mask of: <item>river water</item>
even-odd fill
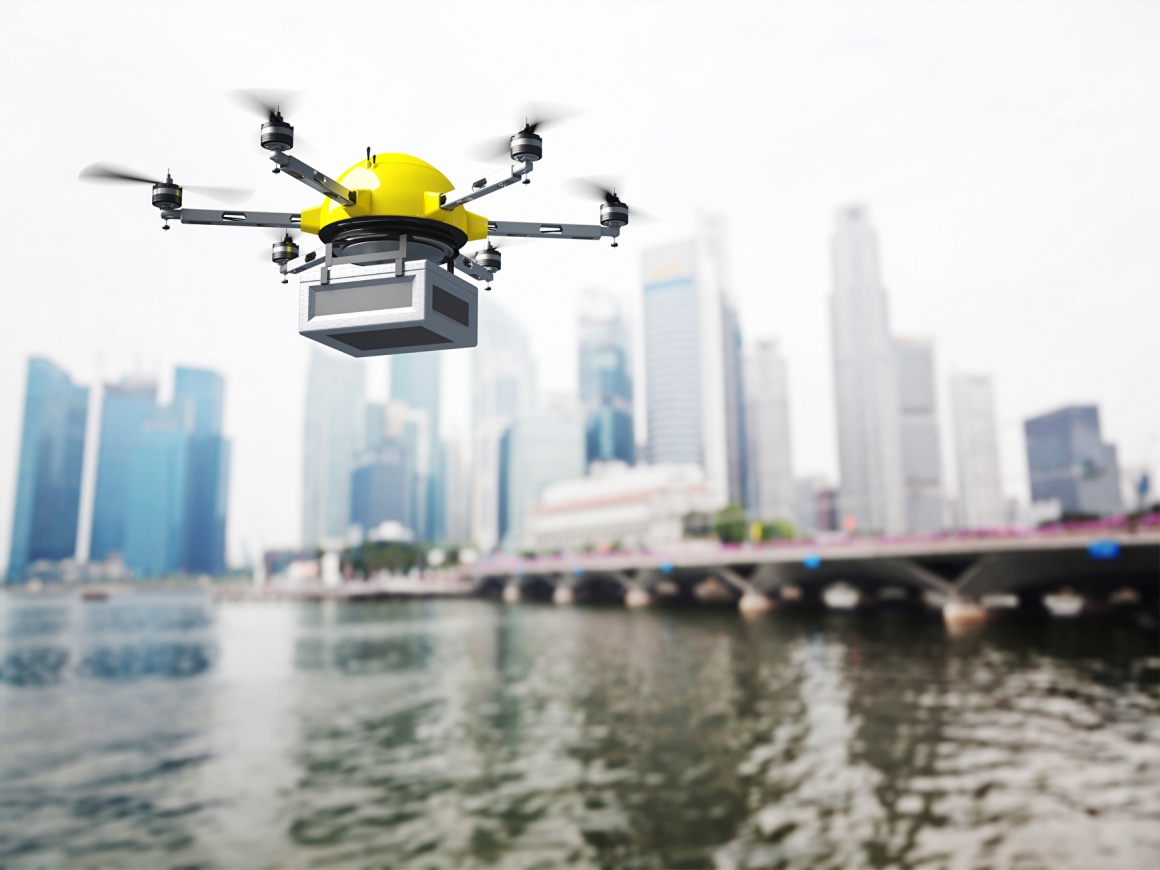
[[[1155,867],[1160,865],[1160,658],[1155,633],[1062,621],[1038,627],[992,625],[966,637],[949,638],[941,623],[900,614],[740,617],[735,612],[701,609],[635,611],[458,601],[366,604],[214,603],[199,593],[143,593],[86,603],[71,597],[0,597],[0,865],[7,867],[607,866],[612,867]]]

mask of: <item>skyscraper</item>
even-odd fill
[[[442,444],[440,435],[441,369],[439,351],[397,355],[391,358],[391,398],[426,412],[427,420],[426,446],[429,471],[425,479],[416,484],[425,488],[422,501],[425,515],[416,533],[422,540],[439,541],[445,537],[445,510],[443,474]]]
[[[154,411],[144,422],[133,443],[127,496],[124,556],[126,566],[138,576],[155,577],[178,573],[183,569],[187,538],[187,514],[191,479],[190,422],[184,406],[171,405]]]
[[[222,432],[225,384],[221,374],[208,370],[180,367],[175,371],[174,405],[183,419],[188,439],[187,472],[181,564],[182,570],[194,574],[220,575],[225,569],[226,532],[230,447]]]
[[[748,448],[742,339],[739,317],[732,297],[726,293],[721,293],[722,350],[725,430],[729,502],[740,504],[745,502],[746,490],[751,473]]]
[[[361,363],[328,349],[313,349],[311,355],[305,414],[302,541],[304,546],[314,546],[347,536],[350,525],[350,482],[356,456],[364,444],[364,370]]]
[[[127,528],[130,471],[137,443],[145,423],[156,411],[157,386],[154,382],[136,379],[125,379],[118,383],[105,385],[102,407],[89,558],[93,561],[104,561],[117,553],[124,557]]]
[[[33,357],[28,364],[23,424],[11,542],[7,574],[8,583],[24,581],[29,565],[39,560],[57,561],[75,557],[89,389],[74,385],[64,371],[46,359]]]
[[[585,295],[580,321],[579,372],[580,394],[584,415],[586,463],[615,460],[631,465],[635,459],[633,396],[628,335],[616,303],[608,297],[594,292]]]
[[[1123,510],[1116,446],[1102,442],[1098,407],[1092,405],[1067,407],[1028,420],[1024,423],[1032,502],[1058,500],[1064,514],[1111,515]]]
[[[787,373],[785,361],[775,340],[765,339],[757,342],[746,358],[744,383],[746,394],[745,418],[747,426],[748,458],[749,472],[747,476],[748,490],[745,504],[753,518],[765,520],[782,520],[793,522],[797,519],[797,494],[792,470]]]
[[[959,495],[959,513],[962,526],[969,529],[1001,527],[1006,523],[1006,507],[1003,496],[997,426],[991,380],[988,376],[959,374],[951,378],[950,393]]]
[[[906,527],[909,532],[919,534],[934,532],[943,529],[945,503],[942,484],[941,453],[938,424],[933,344],[927,340],[911,338],[898,338],[894,341],[896,370],[898,378],[899,411],[906,507]]]
[[[833,284],[831,319],[833,343],[840,468],[840,510],[844,519],[852,519],[857,530],[901,533],[906,526],[897,377],[889,326],[886,292],[880,281],[877,240],[864,207],[857,206],[840,209],[832,242]]]
[[[704,221],[699,238],[645,251],[643,261],[645,372],[649,461],[653,463],[692,463],[704,467],[712,502],[724,504],[743,473],[743,427],[740,417],[740,368],[736,360],[736,344],[729,347],[732,362],[727,364],[725,335],[737,336],[736,323],[730,321],[731,305],[723,298],[724,272],[720,223]]]
[[[415,532],[411,525],[414,519],[413,497],[414,483],[408,452],[401,441],[385,437],[377,445],[360,456],[353,471],[351,490],[351,523],[360,527],[365,534],[370,534],[383,522],[394,522]]]
[[[472,351],[473,391],[473,460],[471,534],[476,545],[486,553],[500,544],[500,458],[501,440],[514,419],[535,407],[535,370],[530,354],[527,335],[508,312],[493,302],[480,310],[479,346]]]
[[[446,540],[453,543],[462,543],[470,540],[471,496],[471,483],[469,469],[464,454],[464,445],[461,438],[454,436],[443,441],[442,454],[444,465],[444,503],[446,507]]]
[[[510,552],[517,552],[523,548],[527,516],[548,485],[582,476],[585,467],[584,430],[578,409],[562,406],[524,413],[516,417],[503,439],[501,451],[504,478],[502,484],[500,523],[503,547]]]

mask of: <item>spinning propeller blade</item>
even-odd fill
[[[608,205],[620,204],[627,205],[619,196],[618,191],[622,186],[617,179],[602,177],[572,179],[566,183],[569,188],[582,197],[601,201]],[[654,216],[631,205],[630,212],[634,222],[641,221],[647,222],[657,220]]]
[[[78,175],[81,180],[87,181],[148,184],[152,185],[164,183],[162,180],[146,176],[134,170],[107,163],[98,162],[84,168]],[[189,185],[180,185],[184,191],[196,192],[227,203],[237,203],[249,198],[253,193],[253,189]]]
[[[260,115],[265,121],[294,110],[301,95],[296,91],[276,89],[239,89],[230,92],[230,96],[237,104],[251,112]]]
[[[80,179],[88,181],[107,181],[155,184],[162,182],[158,179],[147,177],[133,170],[106,163],[95,163],[84,168],[79,174]]]
[[[557,104],[543,103],[529,103],[524,106],[524,111],[518,115],[518,123],[523,124],[519,131],[536,133],[542,128],[554,126],[582,113],[577,109]],[[508,155],[512,136],[492,137],[479,143],[470,150],[470,154],[476,159],[485,162],[502,159]]]

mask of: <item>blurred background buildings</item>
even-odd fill
[[[775,336],[748,336],[728,286],[723,222],[704,217],[696,235],[642,252],[641,373],[633,370],[634,331],[617,296],[597,289],[585,294],[579,315],[578,380],[574,393],[540,397],[528,335],[495,298],[481,308],[480,344],[473,352],[471,437],[443,432],[441,354],[429,353],[390,357],[387,396],[368,398],[368,371],[384,362],[355,360],[323,348],[311,349],[305,396],[301,540],[290,554],[393,541],[516,553],[663,547],[712,532],[714,516],[743,517],[755,534],[813,536],[837,533],[915,535],[1121,513],[1125,503],[1115,447],[1103,441],[1096,405],[1071,406],[1030,418],[1024,424],[1031,503],[1013,514],[1002,489],[993,381],[989,375],[955,372],[947,386],[956,494],[948,497],[933,339],[893,336],[879,262],[879,243],[865,205],[839,208],[831,241],[832,293],[830,307],[840,480],[795,473],[787,361]],[[29,361],[7,581],[224,574],[230,445],[223,433],[224,380],[211,370],[177,368],[168,402],[149,378],[132,377],[100,386],[97,397],[49,360]],[[92,493],[85,505],[86,437],[97,439],[91,454]],[[636,393],[643,385],[645,421],[635,419]],[[1136,502],[1148,499],[1146,476],[1133,493]],[[643,451],[637,448],[637,429],[647,432]]]

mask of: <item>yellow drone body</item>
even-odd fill
[[[427,162],[410,155],[399,153],[387,153],[372,156],[350,167],[336,180],[355,194],[355,203],[349,207],[327,197],[321,205],[301,211],[300,229],[304,232],[317,235],[330,225],[354,218],[379,217],[395,217],[430,220],[450,225],[465,233],[469,241],[482,240],[488,237],[488,222],[486,217],[467,211],[462,205],[450,210],[442,208],[440,196],[455,189],[447,177]]]

